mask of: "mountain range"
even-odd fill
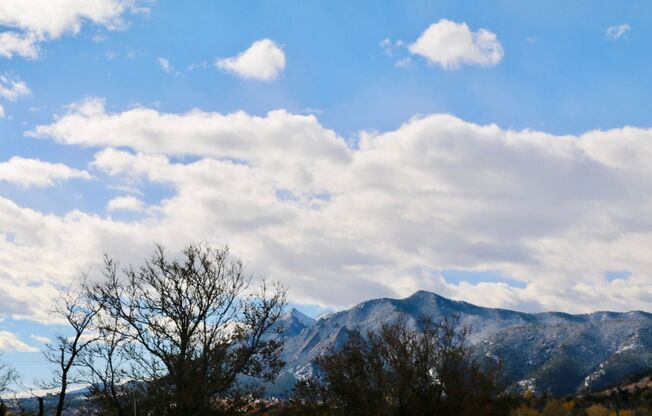
[[[417,329],[416,321],[426,315],[436,320],[458,318],[461,325],[469,331],[467,341],[473,355],[480,360],[491,359],[500,361],[509,391],[531,390],[537,393],[545,392],[558,396],[600,390],[612,385],[652,371],[652,314],[639,311],[621,313],[603,312],[575,315],[557,312],[529,313],[482,307],[465,302],[451,300],[431,292],[419,291],[404,299],[383,298],[366,301],[346,310],[313,319],[294,309],[283,317],[283,335],[285,343],[283,357],[287,364],[285,372],[277,379],[276,392],[287,390],[294,380],[311,374],[313,370],[312,360],[332,347],[338,348],[345,342],[350,331],[358,331],[363,334],[379,329],[384,323],[392,322],[400,318]]]

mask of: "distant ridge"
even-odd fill
[[[652,314],[640,311],[620,313],[603,311],[576,315],[557,312],[529,313],[482,307],[461,301],[455,301],[427,291],[418,291],[404,299],[381,298],[363,302],[347,310],[334,313],[317,320],[308,317],[295,309],[284,317],[285,345],[283,356],[287,363],[287,373],[283,378],[283,384],[288,384],[288,376],[301,377],[311,373],[313,359],[332,346],[338,347],[345,342],[350,331],[366,332],[380,328],[383,323],[391,322],[401,317],[415,327],[418,318],[425,315],[438,320],[459,315],[462,324],[470,331],[468,340],[474,354],[479,359],[500,360],[511,391],[529,390],[563,395],[586,391],[596,391],[652,369]]]

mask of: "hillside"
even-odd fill
[[[404,299],[375,299],[361,303],[347,310],[314,320],[294,310],[284,318],[286,343],[283,356],[287,363],[286,371],[280,378],[280,388],[287,389],[291,379],[309,374],[312,370],[312,360],[332,346],[339,347],[346,339],[349,331],[365,332],[378,329],[383,323],[393,321],[401,317],[416,328],[419,316],[429,316],[437,320],[459,316],[461,322],[469,331],[468,342],[475,356],[483,360],[500,360],[510,391],[528,390],[563,395],[599,390],[652,368],[652,314],[641,312],[600,312],[578,315],[553,312],[532,314],[502,309],[487,308],[445,298],[430,292],[420,291]]]

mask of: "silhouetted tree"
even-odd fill
[[[334,348],[315,360],[316,374],[314,378],[302,381],[296,388],[301,397],[313,396],[308,400],[327,403],[335,415],[422,415],[429,414],[445,416],[484,415],[496,415],[507,414],[507,409],[498,399],[499,391],[495,369],[483,367],[471,357],[465,343],[466,332],[458,327],[455,321],[444,321],[439,324],[425,318],[418,323],[419,329],[413,328],[402,321],[384,325],[376,332],[370,332],[364,337],[356,332],[350,332],[346,344],[340,349]]]
[[[130,357],[140,378],[147,381],[147,399],[155,398],[158,414],[187,415],[204,415],[215,414],[220,405],[239,397],[237,390],[244,378],[272,380],[284,364],[279,357],[282,343],[270,333],[270,329],[279,318],[285,305],[285,289],[275,284],[271,289],[264,282],[256,289],[250,290],[251,277],[245,275],[241,263],[230,259],[228,249],[215,249],[205,245],[191,245],[184,249],[180,258],[170,258],[162,247],[157,247],[155,253],[138,268],[130,267],[119,273],[116,262],[107,257],[105,263],[104,280],[93,287],[92,292],[98,304],[102,305],[106,314],[117,318],[116,324],[107,330],[121,334],[131,346]]]
[[[64,408],[68,385],[71,381],[72,370],[78,365],[79,356],[98,338],[95,333],[94,318],[100,312],[99,304],[89,297],[84,283],[80,287],[70,288],[61,292],[54,312],[63,318],[69,329],[72,330],[70,335],[57,335],[54,342],[47,344],[43,353],[46,359],[55,365],[54,376],[51,385],[59,388],[56,416],[61,416]]]
[[[86,348],[80,355],[79,360],[81,368],[80,379],[89,385],[88,398],[101,408],[114,415],[122,416],[127,414],[129,396],[131,388],[127,382],[130,377],[129,365],[130,361],[129,345],[123,332],[115,330],[120,324],[118,317],[110,316],[105,313],[98,313],[95,318],[98,335],[97,340]]]
[[[6,413],[6,405],[2,397],[9,391],[12,384],[16,382],[18,376],[14,368],[11,366],[1,361],[0,362],[0,416],[4,416]]]

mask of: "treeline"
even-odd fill
[[[652,416],[652,389],[629,389],[617,388],[607,393],[593,394],[584,394],[573,397],[561,398],[537,397],[530,393],[526,393],[518,398],[518,406],[511,411],[511,416]]]
[[[334,348],[315,360],[316,371],[313,377],[300,381],[295,388],[296,413],[332,415],[415,415],[509,415],[509,401],[502,397],[498,381],[498,368],[494,366],[484,366],[472,359],[465,343],[465,334],[454,321],[434,322],[430,319],[424,318],[413,327],[401,321],[383,325],[377,332],[369,332],[364,336],[355,332],[349,334],[347,342],[339,349]]]
[[[190,245],[178,256],[171,256],[160,246],[142,265],[123,268],[106,256],[101,278],[85,278],[80,286],[62,292],[55,312],[70,330],[47,345],[44,355],[54,367],[53,378],[41,384],[43,388],[56,389],[56,404],[48,408],[41,399],[37,414],[142,415],[184,416],[243,415],[410,416],[416,415],[463,416],[598,415],[625,414],[647,415],[646,398],[639,395],[638,409],[632,411],[606,401],[549,400],[532,396],[514,397],[505,393],[498,364],[490,360],[479,362],[472,357],[466,343],[466,332],[455,320],[436,322],[426,317],[415,323],[404,321],[389,323],[369,333],[347,332],[343,342],[316,359],[310,376],[297,382],[289,398],[274,400],[264,397],[264,383],[273,382],[284,368],[282,359],[282,316],[286,303],[286,289],[278,283],[254,285],[240,262],[232,260],[227,249]],[[6,397],[11,385],[17,383],[17,373],[9,366],[0,363],[0,397]],[[71,384],[89,386],[87,399],[73,409],[69,407],[68,389]],[[31,414],[14,399],[11,410],[0,398],[0,416],[8,413]]]

